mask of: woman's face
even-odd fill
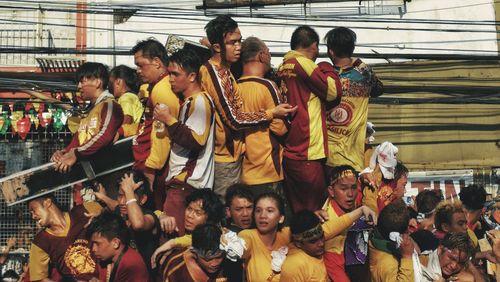
[[[254,216],[254,220],[259,233],[266,234],[272,232],[277,231],[278,227],[278,224],[284,222],[284,215],[282,215],[275,200],[271,198],[261,198],[256,204]]]

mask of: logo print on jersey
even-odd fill
[[[340,125],[342,126],[350,123],[352,119],[353,110],[351,106],[348,104],[343,102],[334,109],[333,109],[330,114],[329,119],[332,120],[335,125]]]

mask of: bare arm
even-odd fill
[[[140,206],[138,202],[135,197],[134,190],[138,188],[143,182],[135,183],[132,176],[126,174],[122,179],[121,188],[124,192],[126,200],[127,206],[128,218],[131,224],[132,229],[145,231],[146,230],[151,230],[154,226],[154,219],[152,215],[144,215]]]

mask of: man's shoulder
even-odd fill
[[[146,269],[146,267],[142,257],[139,253],[139,252],[134,249],[129,247],[125,253],[124,254],[122,259],[120,263],[120,268],[133,269]]]
[[[274,86],[274,82],[266,78],[254,76],[250,76],[252,77],[241,77],[238,81],[239,84],[243,83],[247,83],[255,85],[256,84],[263,85],[268,87],[272,87]]]
[[[166,258],[161,268],[162,272],[163,273],[167,274],[173,269],[178,269],[180,266],[185,265],[184,253],[187,251],[187,248],[177,248],[172,251]]]

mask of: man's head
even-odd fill
[[[324,234],[320,221],[316,215],[312,211],[304,210],[299,212],[293,217],[291,222],[290,229],[292,234],[292,238],[295,245],[309,255],[317,258],[321,258],[325,251],[324,246],[325,241]]]
[[[142,172],[133,170],[132,171],[128,171],[123,174],[126,175],[132,175],[134,183],[141,183],[138,188],[134,189],[134,194],[138,204],[141,206],[147,206],[149,202],[147,201],[152,199],[151,196],[151,192],[149,188],[149,184],[148,180]],[[119,205],[120,213],[123,216],[127,216],[128,212],[126,202],[126,198],[125,193],[122,187],[123,181],[121,178],[118,183],[119,187],[117,200]]]
[[[435,216],[435,221],[434,219],[436,229],[449,233],[449,232],[466,233],[467,231],[467,222],[463,208],[462,203],[458,201],[452,202],[446,201],[441,203],[436,207]]]
[[[444,278],[447,278],[451,276],[460,272],[469,262],[475,248],[473,246],[467,234],[461,233],[448,233],[441,242],[438,248],[438,253],[439,261],[442,273]]]
[[[76,78],[78,85],[78,90],[81,94],[82,99],[86,101],[91,101],[97,98],[108,86],[109,77],[108,70],[107,66],[100,63],[90,62],[86,62],[79,67],[76,73]]]
[[[211,46],[213,52],[220,53],[222,61],[229,64],[234,63],[239,60],[240,56],[242,36],[237,23],[230,16],[224,15],[220,15],[210,21],[205,27],[206,34]]]
[[[350,166],[346,165],[341,165],[343,166],[338,166],[332,169],[331,174],[330,180],[330,184],[328,187],[328,192],[331,198],[345,211],[352,211],[355,207],[355,200],[357,196],[358,192],[358,183],[357,179],[358,175],[354,168]]]
[[[96,257],[102,261],[108,261],[117,256],[121,253],[123,249],[127,247],[129,243],[129,231],[124,220],[119,215],[109,212],[105,212],[93,219],[93,220],[88,228],[87,233],[91,240],[92,246],[92,251]]]
[[[402,162],[398,161],[396,167],[395,166],[394,178],[396,182],[396,185],[393,191],[393,196],[392,194],[393,199],[401,199],[404,195],[406,190],[405,189],[407,182],[408,178],[408,174],[409,172],[407,168]]]
[[[392,232],[397,232],[401,234],[407,233],[410,217],[409,213],[405,204],[403,201],[395,201],[383,208],[379,215],[377,228],[380,233],[384,239],[389,240],[389,234]]]
[[[204,223],[219,224],[224,216],[223,208],[223,204],[219,198],[212,190],[208,189],[197,189],[186,197],[185,224],[186,231],[192,232],[196,226]]]
[[[485,208],[484,206],[486,201],[486,192],[483,186],[478,185],[470,185],[462,188],[459,194],[460,200],[461,200],[468,224],[471,225],[475,224],[479,219]]]
[[[220,269],[225,255],[224,251],[219,249],[220,239],[222,233],[220,228],[213,224],[201,224],[195,228],[192,234],[192,248],[191,250],[198,265],[208,274],[212,274],[218,272]]]
[[[315,30],[312,27],[305,25],[297,27],[292,35],[290,45],[292,50],[295,50],[300,52],[310,59],[314,61],[318,57],[319,53],[319,36]]]
[[[243,229],[247,229],[251,227],[252,223],[252,216],[254,205],[253,196],[246,185],[242,184],[236,184],[228,188],[225,198],[226,208],[226,217],[231,218],[233,224]]]
[[[417,196],[416,197],[416,204],[418,213],[424,214],[426,218],[431,216],[434,213],[437,206],[441,201],[442,199],[442,195],[441,190],[424,190],[420,192],[419,192]]]
[[[271,55],[269,49],[263,41],[256,37],[249,37],[242,43],[241,50],[241,60],[243,64],[247,64],[251,62],[257,62],[261,64],[265,67],[264,73],[268,71],[271,67]]]
[[[332,62],[334,58],[348,58],[352,57],[353,52],[355,48],[356,39],[356,35],[351,29],[344,27],[338,27],[331,30],[326,34],[324,39],[326,42],[328,50],[328,55],[332,60]]]
[[[183,49],[173,54],[169,59],[168,70],[170,77],[170,83],[173,91],[178,94],[182,94],[193,86],[199,84],[198,73],[201,65],[201,61],[198,55],[192,50],[187,49]]]
[[[136,70],[124,65],[120,65],[115,67],[110,71],[109,80],[108,91],[116,97],[120,97],[123,93],[129,92],[138,93],[140,84],[136,71]]]
[[[160,42],[155,39],[150,38],[146,40],[138,42],[132,49],[131,52],[134,56],[134,61],[137,68],[137,73],[144,83],[155,83],[159,81],[162,75],[166,74],[168,63],[168,56],[165,48]]]
[[[48,194],[41,196],[29,201],[28,203],[28,207],[31,214],[32,218],[36,222],[39,227],[44,228],[50,227],[51,223],[50,221],[53,217],[54,211],[60,211],[59,206],[53,194]]]

